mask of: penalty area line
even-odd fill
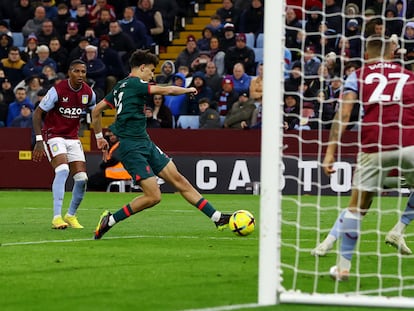
[[[162,236],[140,235],[136,235],[134,236],[122,236],[106,237],[102,240],[111,240],[134,239],[145,239],[149,238],[168,239],[195,239],[218,240],[234,240],[240,237],[211,237],[189,236]],[[80,242],[91,241],[95,240],[92,238],[85,238],[83,239],[76,239],[56,240],[52,240],[30,241],[14,242],[4,243],[0,243],[0,247],[10,246],[33,245],[43,244],[62,243]]]

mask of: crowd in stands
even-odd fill
[[[205,0],[23,0],[7,1],[3,0],[0,5],[0,126],[32,127],[27,121],[39,100],[51,86],[65,78],[70,62],[76,59],[83,59],[87,65],[87,83],[93,87],[99,101],[128,71],[128,58],[135,49],[148,49],[163,52],[170,43],[170,31],[184,31],[181,19],[197,15],[197,7],[209,1]],[[252,47],[246,46],[246,35],[256,36],[263,32],[264,0],[223,0],[222,4],[203,31],[202,39],[197,40],[194,35],[188,36],[186,47],[176,59],[164,62],[161,67],[161,73],[155,77],[154,83],[178,85],[182,87],[195,86],[199,91],[196,96],[157,96],[149,99],[147,112],[148,127],[176,128],[180,116],[185,115],[197,116],[197,120],[206,120],[203,124],[199,123],[197,127],[223,127],[225,115],[239,98],[239,94],[248,94],[252,76],[256,76],[257,61]],[[211,122],[211,110],[215,110],[218,122]],[[248,119],[247,128],[252,125]],[[256,105],[262,104],[257,100]]]
[[[363,60],[365,39],[369,36],[374,34],[390,38],[394,44],[395,61],[402,62],[407,68],[412,69],[414,50],[414,0],[367,0],[363,1],[353,0],[287,0],[285,25],[286,45],[291,57],[285,59],[288,69],[285,81],[284,100],[284,128],[301,130],[316,129],[330,129],[333,118],[338,108],[338,102],[345,81],[352,72],[360,67]],[[351,124],[347,129],[358,130],[358,120],[363,117],[363,112],[357,104],[351,114]]]

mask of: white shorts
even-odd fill
[[[404,176],[409,187],[414,187],[414,146],[409,147],[406,147],[392,151],[384,151],[376,153],[359,153],[358,156],[357,163],[353,178],[353,188],[363,191],[373,192],[380,191],[383,187],[384,180],[392,169],[399,168],[401,172]]]
[[[68,163],[72,162],[77,161],[85,162],[85,157],[81,142],[77,139],[66,139],[58,137],[50,139],[44,144],[46,144],[45,148],[47,156],[50,162],[54,157],[60,154],[66,154],[67,156]]]

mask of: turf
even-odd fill
[[[257,300],[258,258],[258,226],[253,234],[247,237],[238,237],[228,231],[218,232],[210,221],[198,211],[189,205],[177,194],[164,194],[162,202],[156,207],[145,211],[117,225],[99,241],[92,240],[93,232],[102,211],[106,209],[114,211],[132,199],[137,193],[87,193],[77,216],[85,229],[51,230],[51,192],[23,191],[0,191],[0,310],[187,310],[227,306],[216,310],[238,310],[237,305],[254,304]],[[298,209],[298,207],[315,202],[316,197],[304,197],[300,203],[292,199],[284,200],[283,207],[284,214],[282,259],[284,263],[291,263],[298,258],[292,247],[297,239],[298,234],[292,223],[315,226],[315,209]],[[249,209],[260,223],[259,206],[259,196],[245,195],[206,195],[216,208],[228,212],[238,209]],[[294,281],[305,290],[312,290],[315,276],[304,273],[295,274],[287,265],[284,269],[284,280],[289,287]],[[246,310],[345,310],[345,307],[286,305],[242,308]],[[303,230],[299,245],[305,249],[313,247],[316,239],[315,230]],[[310,271],[315,267],[315,259],[304,252],[299,255],[299,266]],[[337,210],[330,210],[321,226],[328,228],[335,218]],[[322,278],[320,292],[332,291],[332,282]],[[327,205],[336,205],[336,198],[326,197]],[[334,257],[330,256],[325,264],[320,261],[322,266],[331,264]],[[70,193],[66,193],[65,211],[70,198]],[[346,310],[368,310],[368,308],[346,308]],[[389,226],[396,220],[390,217]],[[347,289],[353,286],[350,281]],[[365,286],[374,286],[370,282]]]

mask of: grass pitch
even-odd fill
[[[85,229],[51,230],[52,211],[51,192],[23,191],[0,191],[0,310],[197,310],[345,310],[345,307],[282,305],[270,307],[241,307],[246,304],[253,304],[257,302],[259,197],[250,195],[206,195],[216,208],[226,212],[242,209],[250,210],[255,216],[257,223],[256,230],[251,236],[239,237],[228,231],[218,232],[213,223],[177,194],[163,194],[163,200],[158,206],[138,214],[115,226],[99,241],[93,240],[93,231],[103,210],[108,209],[113,212],[132,199],[138,193],[87,193],[78,213],[79,220]],[[312,208],[298,210],[298,207],[316,201],[316,197],[307,197],[304,202],[294,202],[288,199],[283,202],[284,223],[282,256],[283,262],[292,263],[298,258],[292,248],[298,236],[292,224],[296,222],[304,225],[315,226],[315,212]],[[286,283],[296,282],[308,290],[312,290],[314,275],[293,273],[287,266],[283,276]],[[315,230],[303,230],[300,237],[300,246],[310,250],[315,244]],[[315,266],[315,258],[311,257],[307,250],[300,254],[299,266],[311,271]],[[328,229],[336,216],[337,210],[329,210],[321,227]],[[323,279],[319,290],[328,292],[333,288],[332,282]],[[336,205],[336,198],[325,197],[327,204]],[[66,213],[71,194],[67,192],[64,207]],[[332,265],[333,255],[326,259],[326,266]],[[347,311],[369,309],[346,307]],[[397,219],[389,217],[389,227]]]

